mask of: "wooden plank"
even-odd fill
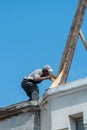
[[[63,69],[57,78],[56,78],[50,87],[51,89],[57,87],[59,84],[63,75],[63,71],[64,71]]]
[[[80,36],[85,48],[86,48],[87,51],[87,43],[83,34],[81,28],[79,33],[80,35]]]

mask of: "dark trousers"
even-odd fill
[[[22,83],[21,84],[22,87],[26,93],[29,98],[30,96],[30,100],[37,100],[39,97],[39,90],[38,86],[34,83],[32,82],[34,81],[28,81],[30,80],[23,79]]]

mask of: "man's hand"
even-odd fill
[[[57,77],[51,74],[49,74],[49,79],[54,82],[56,78]]]

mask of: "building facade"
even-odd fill
[[[24,102],[19,103],[5,108],[0,108],[0,130],[87,130],[87,78],[83,78],[85,79],[79,79],[79,80],[61,85],[56,88],[52,89],[50,89],[47,91],[45,93],[38,101]]]
[[[68,83],[64,85],[59,86],[59,88],[56,88],[52,90],[47,91],[44,96],[40,104],[41,110],[41,130],[87,130],[87,78],[79,80],[69,83]]]
[[[0,111],[0,130],[39,130],[40,126],[40,111],[39,107],[37,103],[37,101],[32,101],[34,102],[23,102],[16,104],[13,105],[5,108],[1,108]]]

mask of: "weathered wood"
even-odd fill
[[[79,33],[82,41],[86,50],[87,50],[87,43],[83,34],[81,28]]]
[[[55,80],[54,78],[52,85],[51,84],[50,88],[54,88],[58,86],[57,85],[60,83],[63,73],[64,69],[63,68],[61,72]]]
[[[58,78],[58,76],[61,72],[63,69],[64,67],[64,70],[62,76],[62,77],[59,84],[62,84],[66,82],[68,74],[72,60],[76,46],[77,41],[79,34],[80,29],[82,24],[83,19],[87,4],[87,0],[79,0],[79,3],[77,8],[76,13],[74,17],[74,19],[71,27],[69,36],[68,37],[65,49],[63,55],[59,69],[57,76]]]

